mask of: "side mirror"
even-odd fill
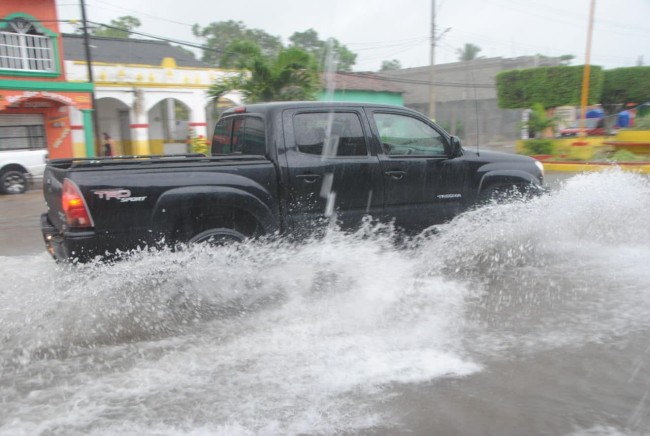
[[[462,155],[462,147],[460,139],[456,136],[451,136],[450,139],[450,153],[452,158],[454,157],[458,157]]]

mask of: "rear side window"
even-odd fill
[[[293,121],[295,141],[299,152],[327,156],[366,156],[368,151],[360,120],[356,113],[330,112],[317,113],[311,112],[296,114]]]
[[[221,119],[216,125],[213,137],[211,151],[212,155],[244,154],[261,155],[265,155],[266,151],[265,128],[264,122],[261,118],[253,117],[245,117],[231,117]]]

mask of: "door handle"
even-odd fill
[[[295,176],[297,177],[297,178],[302,180],[306,183],[310,183],[308,184],[314,183],[321,178],[321,175],[311,173],[313,174],[303,174]]]
[[[401,170],[392,170],[390,171],[386,171],[385,174],[386,175],[396,180],[401,180],[406,174],[406,172]]]

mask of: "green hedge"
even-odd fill
[[[601,101],[603,105],[614,104],[634,103],[638,104],[650,101],[650,67],[639,66],[635,67],[619,68],[605,71],[604,76],[604,83]]]
[[[499,107],[505,109],[528,108],[532,107],[533,103],[540,103],[546,108],[569,105],[574,106],[580,105],[581,101],[583,66],[559,66],[505,71],[498,73],[496,77],[496,82]],[[603,68],[596,66],[590,66],[590,72],[589,105],[599,102],[602,92],[604,80]]]

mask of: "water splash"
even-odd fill
[[[123,263],[58,266],[45,256],[0,258],[0,271],[6,280],[0,292],[0,398],[0,434],[52,432],[95,434],[157,432],[167,434],[273,434],[330,433],[399,427],[403,415],[388,412],[380,405],[393,401],[401,386],[420,386],[435,390],[436,380],[471,376],[494,362],[561,347],[575,347],[650,327],[650,271],[650,229],[642,224],[650,211],[650,189],[646,177],[618,172],[574,177],[555,193],[527,202],[487,207],[470,212],[398,249],[391,229],[368,221],[360,231],[351,235],[332,230],[323,239],[292,243],[281,241],[215,248],[198,247],[180,252],[142,251]]]

